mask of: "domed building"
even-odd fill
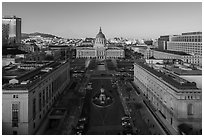
[[[106,46],[106,38],[102,31],[101,27],[100,26],[99,33],[97,34],[92,47],[88,46],[87,47],[83,45],[84,46],[78,46],[76,49],[76,57],[79,58],[96,58],[101,60],[105,59],[116,58],[124,58],[124,49],[119,47],[110,47]]]
[[[105,47],[106,43],[106,39],[104,34],[102,33],[101,26],[99,32],[96,36],[94,46],[96,48]]]

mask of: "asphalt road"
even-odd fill
[[[100,88],[102,87],[108,92],[111,90],[110,94],[113,96],[114,100],[113,104],[110,106],[104,108],[100,108],[90,103],[91,107],[90,108],[90,115],[89,128],[87,134],[94,135],[105,135],[110,134],[108,135],[115,134],[113,135],[119,134],[122,130],[121,122],[121,118],[124,114],[124,111],[118,95],[117,94],[117,90],[112,88],[111,81],[110,79],[102,79],[96,78],[98,79],[93,79],[91,80],[93,89],[90,91],[88,92],[91,92],[91,98],[98,92],[100,92]]]

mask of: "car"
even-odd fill
[[[92,89],[91,85],[88,85],[86,89],[91,90]]]
[[[77,130],[76,133],[76,135],[82,135],[84,131],[82,130]]]
[[[131,126],[130,121],[123,121],[122,124],[123,127],[126,127]]]
[[[84,123],[78,123],[76,127],[77,132],[79,130],[83,130],[84,128]]]
[[[130,120],[130,117],[129,116],[125,116],[121,118],[122,121],[126,120]]]
[[[80,117],[78,121],[81,122],[86,122],[87,120],[87,118],[86,117],[82,117],[81,119]]]

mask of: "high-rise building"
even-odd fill
[[[21,42],[21,18],[19,18],[15,16],[5,16],[4,18],[3,16],[2,23],[2,43],[3,45],[7,44],[11,45],[16,44],[20,44]]]
[[[158,49],[162,50],[166,50],[167,48],[167,41],[169,41],[170,37],[170,35],[166,35],[164,36],[160,36],[160,38],[158,38]]]

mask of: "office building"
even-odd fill
[[[170,35],[166,35],[164,36],[160,36],[160,38],[158,38],[158,49],[163,50],[167,50],[167,43],[169,40],[171,36]]]
[[[10,134],[8,135],[15,134],[26,135],[35,134],[42,128],[41,126],[43,121],[46,117],[53,104],[66,87],[70,80],[70,62],[62,62],[45,62],[37,63],[33,62],[21,64],[18,66],[9,66],[5,68],[4,72],[5,78],[11,78],[8,83],[5,83],[2,87],[2,130],[3,128],[2,134]]]
[[[202,32],[190,32],[186,33],[182,33],[182,35],[172,36],[167,43],[167,50],[176,51],[180,51],[185,52],[189,54],[196,55],[200,55],[202,58]]]
[[[6,16],[8,17],[3,17],[2,22],[2,42],[3,46],[5,44],[13,45],[14,44],[20,44],[21,42],[21,18],[19,18],[15,16]]]

